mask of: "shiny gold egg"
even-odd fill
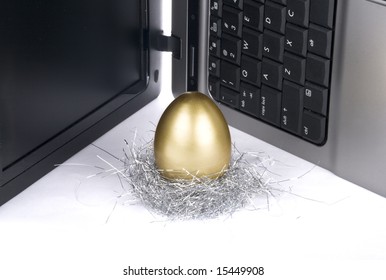
[[[231,139],[228,125],[222,113],[213,100],[201,92],[188,92],[179,96],[167,107],[160,119],[156,129],[154,141],[154,147],[155,163],[162,176],[171,179],[190,179],[194,176],[201,177],[217,178],[221,176],[228,167],[231,155]]]

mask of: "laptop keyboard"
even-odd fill
[[[208,84],[209,91],[216,100],[233,108],[318,145],[325,144],[327,134],[328,112],[334,20],[335,0],[210,0],[210,6]]]

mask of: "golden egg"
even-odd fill
[[[166,109],[160,119],[156,129],[154,141],[154,152],[156,165],[162,176],[171,179],[190,179],[194,176],[201,177],[217,178],[222,175],[229,165],[231,154],[231,139],[229,129],[226,121],[222,113],[213,100],[201,92],[187,92],[176,98]]]

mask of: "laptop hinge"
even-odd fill
[[[159,34],[159,35],[156,42],[157,46],[156,45],[157,50],[162,51],[168,52],[172,52],[173,59],[174,58],[180,60],[181,58],[181,39],[173,35],[169,36],[166,36],[162,34]]]

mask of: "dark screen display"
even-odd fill
[[[1,163],[3,170],[10,166],[65,131],[144,78],[141,74],[143,70],[142,13],[141,1],[113,0],[8,0],[0,2],[0,110],[1,136]]]

